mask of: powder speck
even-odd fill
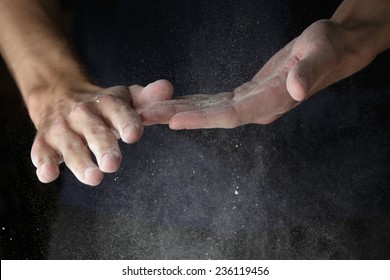
[[[239,193],[236,189],[234,193],[236,194],[234,195],[236,195],[240,194]]]

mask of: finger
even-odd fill
[[[184,96],[179,98],[179,99],[157,102],[147,108],[141,113],[141,117],[143,121],[144,125],[161,124],[168,124],[171,118],[176,114],[188,111],[202,110],[212,106],[215,106],[233,98],[233,93],[229,92],[222,93],[211,95],[203,95],[203,94]]]
[[[58,178],[59,174],[59,157],[55,150],[50,147],[44,140],[42,136],[37,136],[33,144],[31,151],[31,158],[33,163],[36,168],[36,173],[39,180],[44,183],[49,183],[53,181]]]
[[[169,123],[169,127],[174,130],[185,129],[213,128],[232,128],[236,127],[241,124],[240,119],[238,115],[235,107],[233,101],[229,100],[207,108],[195,111],[188,111],[177,114],[173,116]]]
[[[151,83],[145,87],[140,86],[138,85],[134,85],[129,87],[133,104],[134,109],[138,112],[140,112],[155,102],[167,100],[171,99],[173,94],[173,86],[169,81],[165,80],[158,80],[158,81]]]
[[[272,115],[267,117],[261,118],[255,122],[254,123],[258,124],[265,125],[269,124],[273,122],[282,116],[284,114],[275,114],[277,115]]]
[[[139,115],[135,110],[130,107],[128,103],[124,102],[121,98],[111,95],[100,95],[98,104],[96,102],[96,106],[99,112],[104,118],[108,125],[118,132],[121,139],[126,143],[133,143],[139,140],[142,134],[143,128],[141,119]]]
[[[87,103],[80,103],[71,113],[68,118],[69,126],[78,134],[83,136],[89,148],[95,156],[101,171],[108,173],[116,172],[119,167],[122,158],[117,139],[112,131],[100,117],[91,112]]]
[[[72,131],[64,120],[60,120],[55,122],[52,128],[46,136],[48,144],[55,148],[58,153],[62,155],[65,163],[80,182],[89,185],[94,186],[100,183],[103,178],[103,174],[91,159],[90,153],[84,142],[82,140],[79,135]]]
[[[301,101],[310,96],[315,90],[319,90],[318,84],[320,84],[323,77],[334,69],[337,63],[337,58],[338,56],[334,44],[328,39],[321,38],[314,40],[309,45],[302,59],[292,67],[288,74],[286,86],[291,97],[297,101]]]

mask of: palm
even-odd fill
[[[155,103],[140,114],[145,124],[168,123],[172,129],[223,128],[231,128],[249,123],[262,124],[270,123],[315,92],[340,79],[352,74],[364,66],[353,63],[344,63],[352,61],[344,52],[345,38],[342,28],[338,25],[330,21],[318,21],[309,27],[298,37],[273,56],[251,80],[230,92],[221,93],[212,95],[191,95],[183,98]]]

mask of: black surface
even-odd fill
[[[121,145],[124,156],[123,165],[117,173],[106,176],[102,185],[96,188],[82,186],[65,167],[60,182],[60,190],[51,237],[34,232],[32,236],[49,246],[47,258],[162,259],[192,258],[199,259],[291,259],[388,259],[390,251],[388,234],[390,225],[389,197],[389,158],[390,52],[378,57],[371,65],[359,73],[322,91],[269,126],[250,125],[232,130],[217,129],[173,132],[165,126],[146,127],[142,140],[133,145]],[[93,2],[84,1],[78,13],[74,37],[76,46],[89,73],[98,84],[108,86],[119,84],[146,83],[159,78],[167,78],[173,82],[177,95],[215,92],[229,90],[248,79],[259,70],[269,57],[316,19],[329,17],[339,1],[239,1],[112,1],[109,10],[103,1]],[[44,257],[33,253],[29,257]]]
[[[55,200],[57,189],[53,184],[44,186],[38,183],[30,159],[29,151],[34,135],[34,129],[29,119],[16,87],[13,82],[2,61],[0,61],[0,94],[2,98],[0,105],[0,129],[1,133],[0,142],[0,239],[0,259],[27,259],[46,258],[48,253],[48,243],[51,233],[51,222],[54,215]]]

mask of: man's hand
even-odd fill
[[[42,94],[43,100],[36,97],[30,105],[30,113],[37,128],[37,134],[31,152],[32,161],[37,168],[37,175],[41,182],[51,182],[59,176],[59,164],[62,160],[80,181],[89,185],[96,185],[100,183],[103,177],[103,172],[115,172],[119,167],[121,160],[121,154],[117,140],[121,138],[125,143],[134,143],[140,138],[143,128],[138,112],[156,102],[171,98],[173,91],[171,84],[163,79],[143,87],[135,85],[128,87],[120,86],[103,89],[90,85],[82,91],[63,91],[58,94]],[[93,162],[90,151],[95,155],[98,166]],[[51,96],[51,100],[47,100],[47,96]]]
[[[157,81],[144,88],[139,86],[103,88],[92,85],[63,33],[57,20],[61,17],[58,1],[48,0],[0,0],[0,51],[17,83],[37,132],[31,153],[32,160],[37,169],[38,178],[43,182],[51,182],[59,176],[59,163],[63,161],[81,182],[90,185],[98,185],[103,177],[103,172],[115,172],[118,168],[122,157],[116,140],[120,138],[127,143],[132,143],[138,140],[142,133],[142,123],[138,113],[155,102],[172,98],[172,85],[166,81]],[[96,156],[97,165],[93,162],[90,151]]]
[[[268,124],[316,92],[331,84],[356,72],[371,62],[376,54],[359,50],[360,42],[338,23],[330,20],[322,20],[316,22],[309,27],[298,37],[273,56],[258,73],[254,76],[252,80],[236,88],[233,92],[221,93],[214,95],[194,95],[170,101],[158,102],[143,111],[141,115],[145,124],[166,123],[173,129],[224,128],[232,128],[249,123],[260,124]]]

